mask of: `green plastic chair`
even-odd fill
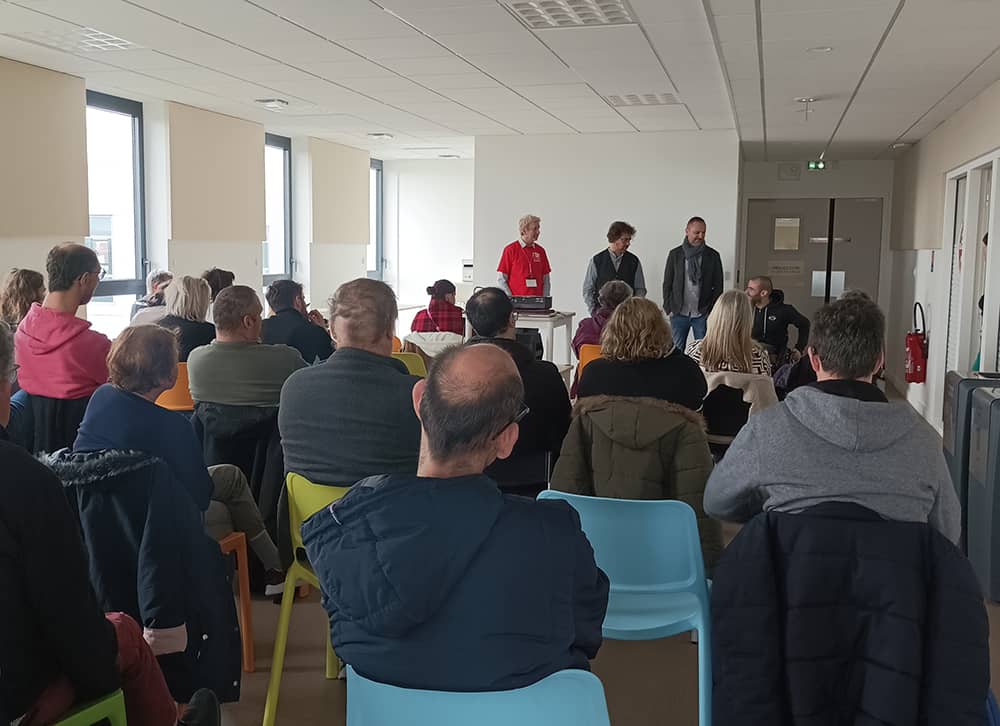
[[[319,485],[314,484],[302,476],[291,472],[286,475],[286,482],[292,550],[295,555],[293,563],[287,571],[278,623],[262,726],[274,726],[276,719],[278,700],[291,616],[297,583],[301,580],[320,590],[318,578],[305,556],[300,527],[306,519],[343,497],[349,490],[348,488]],[[328,622],[326,640],[326,657],[325,678],[336,679],[339,671],[338,660],[332,648]]]
[[[93,726],[106,719],[113,726],[127,726],[125,703],[122,690],[118,690],[103,698],[82,706],[69,713],[65,718],[57,722],[53,726]]]
[[[418,376],[423,378],[427,376],[427,369],[424,360],[419,354],[415,353],[398,352],[391,355],[402,362],[403,362],[411,375]]]

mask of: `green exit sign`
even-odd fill
[[[823,160],[816,160],[814,161],[808,161],[807,166],[808,170],[812,171],[825,170],[826,166],[826,162]]]

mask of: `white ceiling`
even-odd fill
[[[529,30],[500,0],[0,0],[0,55],[83,76],[90,88],[141,100],[165,98],[259,121],[274,133],[311,135],[369,149],[380,158],[435,158],[440,155],[472,156],[475,135],[739,129],[746,159],[852,158],[889,157],[893,141],[916,141],[1000,76],[997,30],[1000,26],[1000,3],[996,0],[628,0],[636,24]],[[80,44],[86,27],[130,42],[125,49],[92,50]],[[616,107],[606,97],[635,94],[676,103]],[[263,109],[254,99],[283,98],[290,104],[280,113]],[[367,136],[375,132],[391,133],[393,140],[378,143]],[[806,115],[796,97],[817,98]],[[830,54],[808,52],[816,46],[831,46]]]

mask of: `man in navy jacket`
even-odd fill
[[[324,605],[330,614],[332,642],[340,657],[367,678],[404,687],[457,691],[503,690],[526,686],[564,668],[588,669],[600,646],[609,588],[607,576],[598,568],[575,511],[563,502],[541,502],[501,493],[483,470],[497,458],[508,457],[518,437],[518,422],[526,413],[523,386],[511,356],[491,344],[451,348],[437,357],[427,379],[416,384],[412,398],[423,428],[417,476],[376,476],[357,482],[343,499],[312,517],[302,528],[306,551],[323,585]]]

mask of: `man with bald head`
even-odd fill
[[[607,607],[608,579],[598,568],[575,511],[563,502],[533,500],[502,493],[483,471],[492,461],[509,456],[518,437],[518,422],[527,412],[521,380],[512,358],[496,346],[486,344],[450,348],[434,359],[428,378],[417,383],[411,395],[422,433],[417,476],[381,475],[357,482],[343,499],[313,516],[302,528],[306,550],[326,593],[323,603],[330,615],[332,644],[342,659],[367,678],[404,687],[452,691],[504,690],[526,686],[564,668],[588,669],[602,641],[601,628]]]

